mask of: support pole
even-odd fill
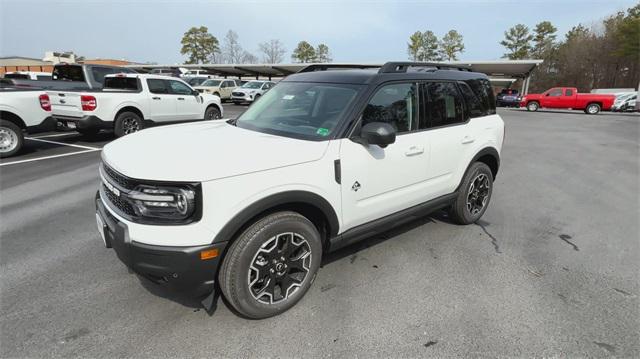
[[[524,95],[527,95],[528,93],[530,81],[530,75],[528,75],[526,79],[525,84]]]

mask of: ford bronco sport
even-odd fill
[[[282,80],[236,120],[221,120],[154,128],[123,137],[104,147],[100,172],[102,182],[96,198],[98,228],[103,240],[132,271],[162,286],[203,298],[204,307],[214,308],[220,292],[239,313],[249,318],[264,318],[282,313],[299,301],[311,286],[325,253],[440,209],[448,209],[452,221],[465,225],[477,221],[487,210],[498,170],[505,124],[495,110],[495,100],[487,76],[463,68],[423,63],[388,63],[379,68],[331,69],[331,65],[313,65]]]

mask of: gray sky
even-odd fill
[[[589,25],[609,15],[637,4],[637,0],[594,0],[458,1],[252,1],[148,1],[68,0],[64,1],[0,0],[0,56],[23,56],[41,58],[46,50],[73,51],[88,58],[112,58],[143,62],[151,61],[168,64],[182,63],[186,58],[179,54],[181,37],[189,27],[205,25],[221,42],[228,29],[237,31],[242,47],[258,56],[258,43],[271,39],[281,39],[288,51],[284,62],[290,62],[291,51],[300,40],[308,40],[313,46],[322,43],[328,44],[335,62],[380,62],[388,60],[407,60],[407,38],[417,30],[433,30],[439,38],[450,29],[457,29],[464,37],[465,51],[461,56],[461,60],[489,60],[501,58],[505,50],[499,43],[505,30],[517,23],[522,23],[532,28],[540,21],[549,20],[557,27],[561,36],[573,26],[581,23]]]

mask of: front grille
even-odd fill
[[[107,165],[103,163],[103,169],[108,178],[119,185],[129,190],[133,189],[138,184],[125,176],[122,175],[111,168]]]
[[[232,92],[232,96],[243,97],[245,96],[245,94],[240,92]]]
[[[108,201],[119,210],[123,213],[129,216],[134,216],[136,215],[135,211],[133,207],[130,203],[116,195],[112,191],[108,189],[104,183],[102,185],[103,192],[106,196]]]

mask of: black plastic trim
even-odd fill
[[[338,249],[374,235],[385,232],[394,227],[425,216],[434,211],[445,207],[453,203],[457,195],[457,191],[452,193],[445,195],[386,216],[352,228],[337,236],[331,238],[329,250],[332,251]]]
[[[229,221],[225,225],[214,238],[212,243],[216,243],[231,240],[234,235],[246,224],[252,219],[258,215],[272,208],[283,205],[299,203],[309,205],[318,208],[324,215],[328,221],[328,233],[329,237],[335,236],[338,232],[339,228],[338,218],[334,209],[328,201],[315,193],[304,191],[289,191],[275,194],[262,199],[254,203],[241,211]]]
[[[57,126],[57,120],[54,118],[50,116],[50,117],[45,118],[40,124],[31,126],[27,126],[26,129],[27,133],[32,134],[43,132],[52,131],[56,130]]]
[[[335,181],[338,183],[336,184],[341,184],[341,163],[339,159],[335,159],[337,160],[334,160],[334,169]]]

